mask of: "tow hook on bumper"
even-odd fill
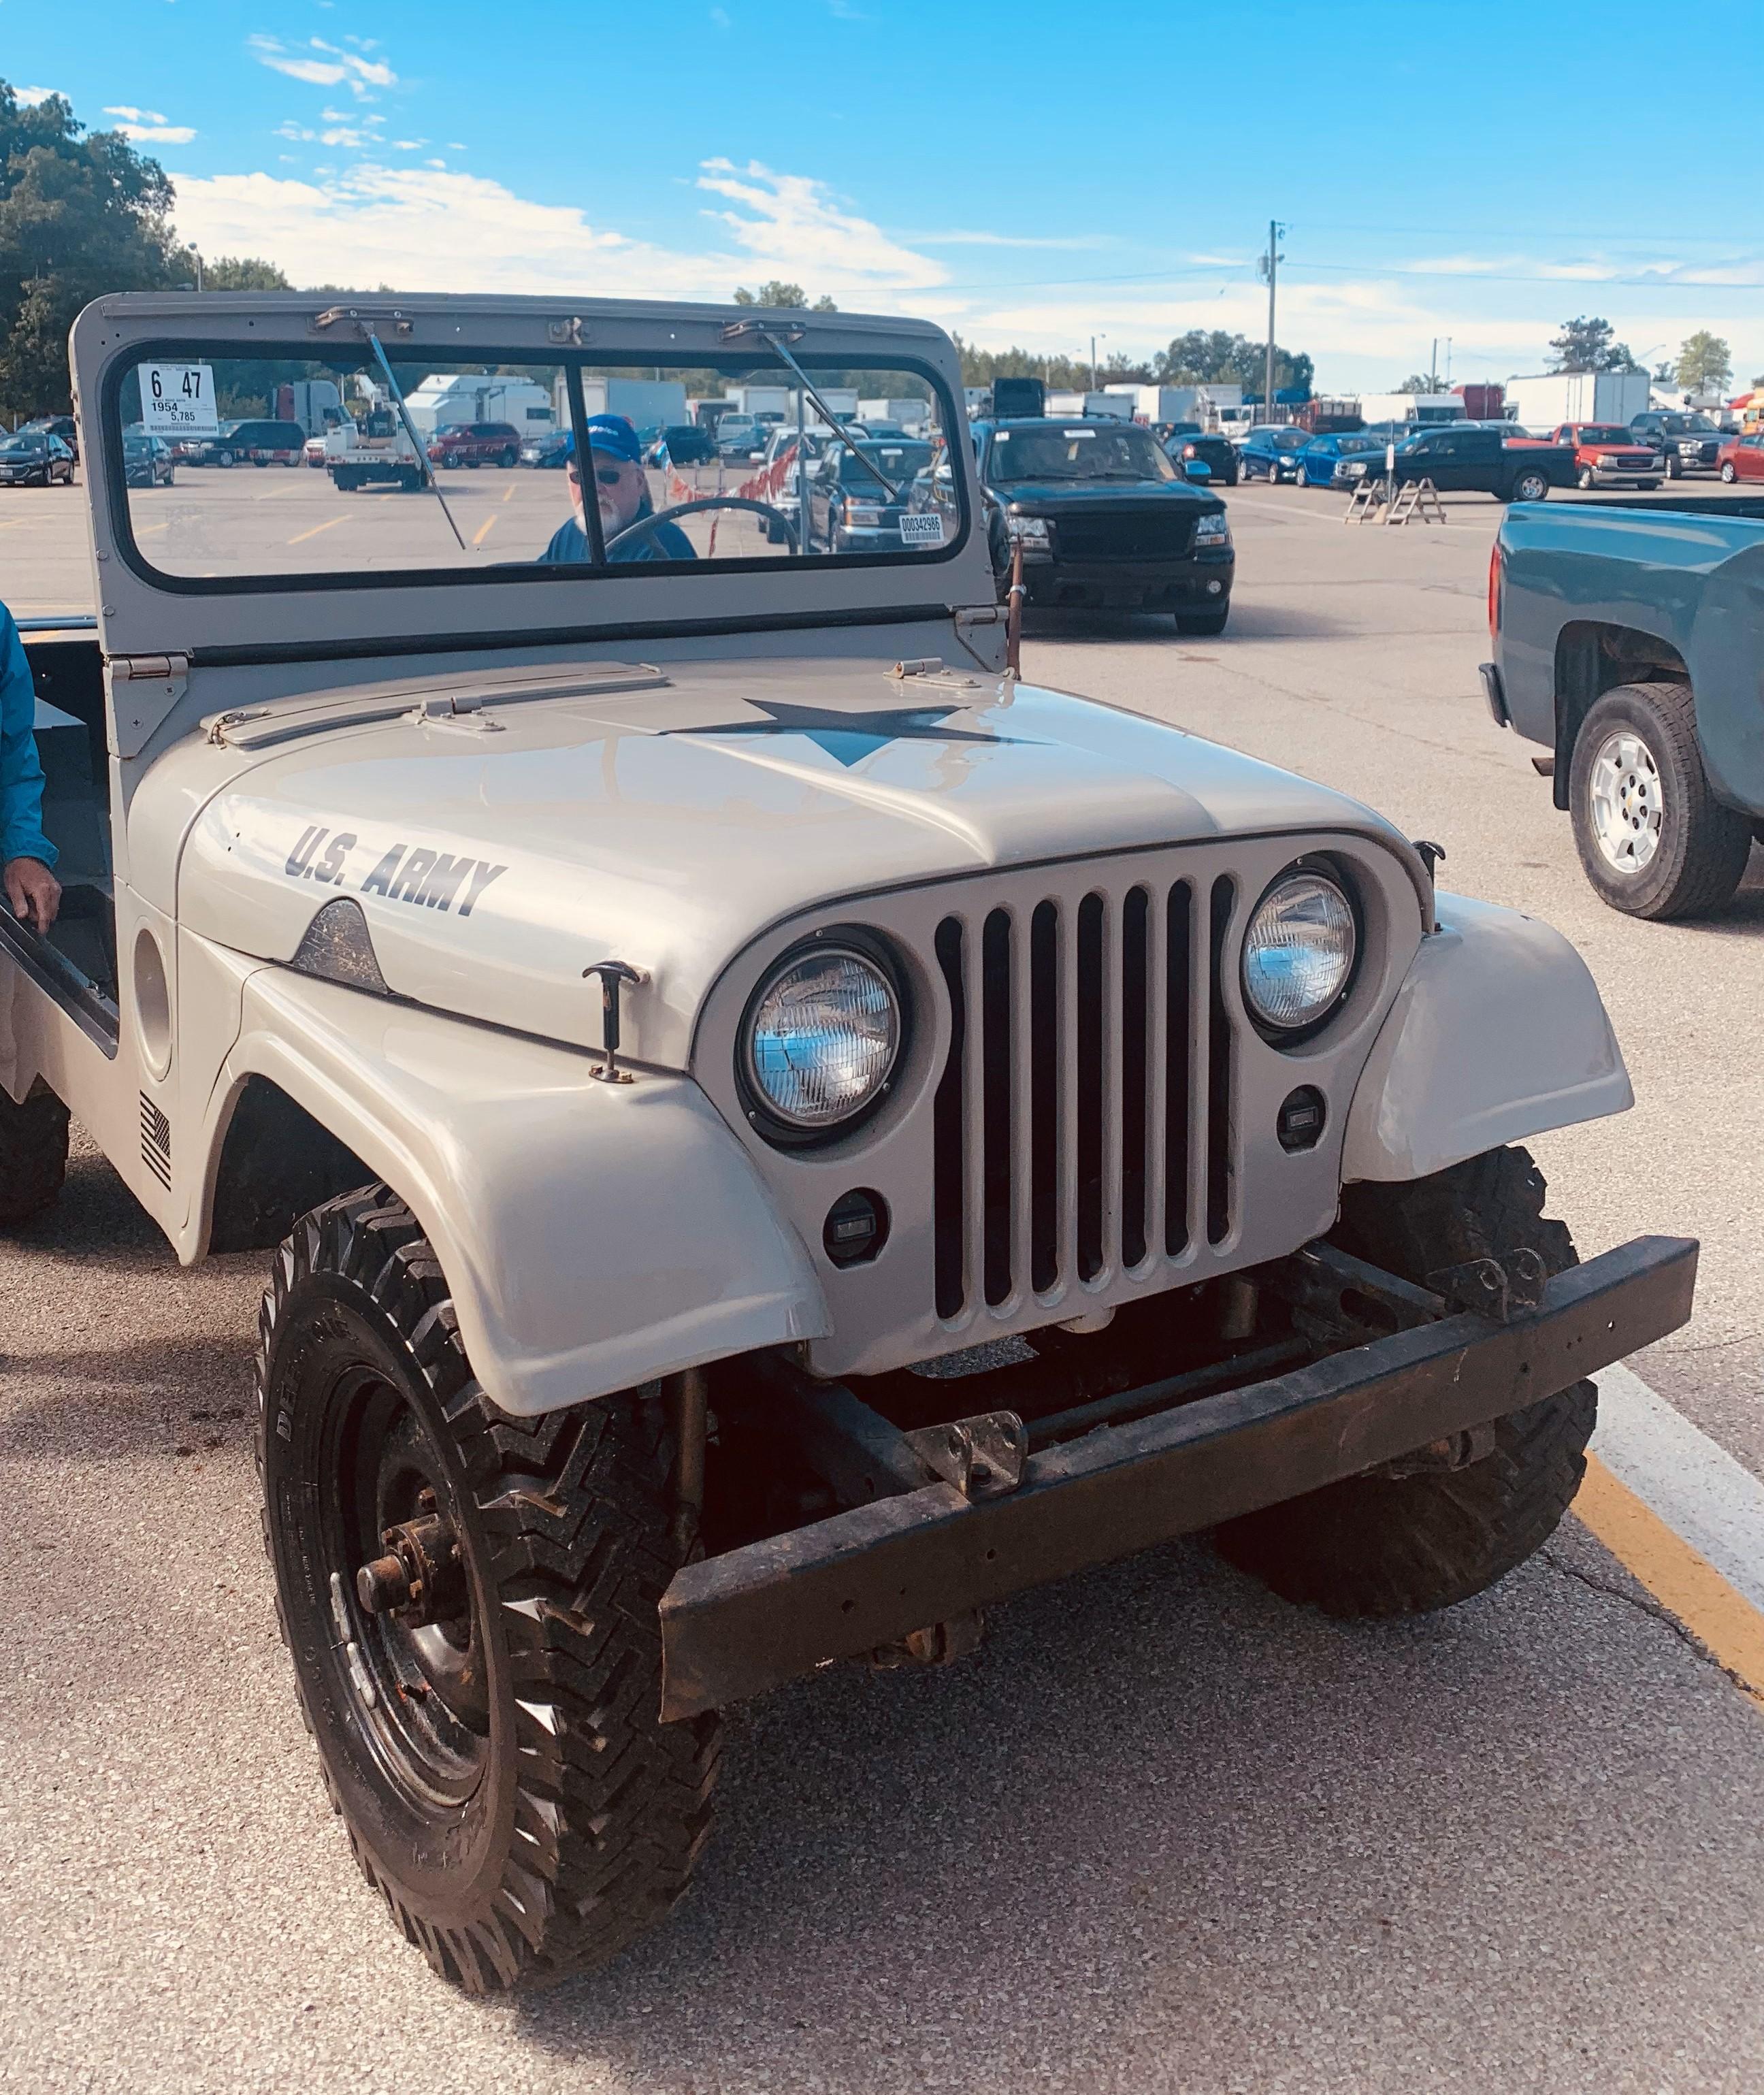
[[[968,1496],[889,1423],[840,1384],[818,1384],[780,1359],[773,1365],[767,1400],[787,1414],[792,1438],[822,1475],[838,1475],[847,1511],[682,1568],[662,1596],[663,1718],[680,1719],[760,1692],[836,1660],[903,1645],[908,1657],[944,1656],[976,1611],[1018,1592],[1389,1464],[1453,1467],[1474,1456],[1479,1430],[1679,1329],[1692,1313],[1698,1248],[1693,1240],[1647,1236],[1549,1278],[1531,1308],[1519,1300],[1511,1260],[1502,1265],[1506,1319],[1446,1309],[1440,1296],[1316,1244],[1286,1265],[1295,1325],[1312,1322],[1339,1349],[1273,1376],[1196,1394],[1191,1374],[1108,1400],[1108,1420],[1027,1454],[1014,1489]],[[969,1484],[978,1437],[967,1420]]]

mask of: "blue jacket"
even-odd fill
[[[666,560],[690,560],[698,558],[695,548],[678,525],[665,520],[640,537],[615,547],[608,555],[609,564]],[[542,563],[588,563],[593,556],[586,533],[573,516],[555,533],[541,558]]]
[[[9,611],[0,604],[0,862],[29,856],[52,866],[59,856],[42,833],[43,773],[34,736],[36,700],[32,676],[16,624]]]

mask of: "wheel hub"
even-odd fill
[[[1609,734],[1595,755],[1588,777],[1591,826],[1601,856],[1613,870],[1627,877],[1644,872],[1660,847],[1663,812],[1662,784],[1657,762],[1645,742],[1632,729],[1624,728]]]
[[[425,1488],[419,1496],[420,1518],[387,1527],[381,1535],[388,1553],[361,1566],[356,1575],[357,1594],[363,1607],[372,1615],[394,1614],[412,1627],[459,1618],[468,1605],[463,1561],[459,1540],[451,1524],[435,1510],[435,1493]]]

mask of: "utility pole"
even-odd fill
[[[1429,390],[1435,393],[1439,390],[1438,380],[1438,352],[1439,338],[1433,338],[1430,358],[1429,375]]]
[[[1268,326],[1265,365],[1265,419],[1272,421],[1274,416],[1277,264],[1281,258],[1278,252],[1278,241],[1283,229],[1278,221],[1270,220],[1269,246],[1264,265],[1269,287]]]
[[[1098,388],[1098,377],[1096,353],[1096,336],[1093,333],[1090,338],[1090,357],[1091,389],[1095,392]]]

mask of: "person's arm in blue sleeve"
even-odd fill
[[[59,856],[42,830],[43,774],[34,737],[36,699],[30,670],[15,619],[0,605],[0,859],[7,901],[15,915],[43,932],[54,919],[60,891],[50,870]]]

